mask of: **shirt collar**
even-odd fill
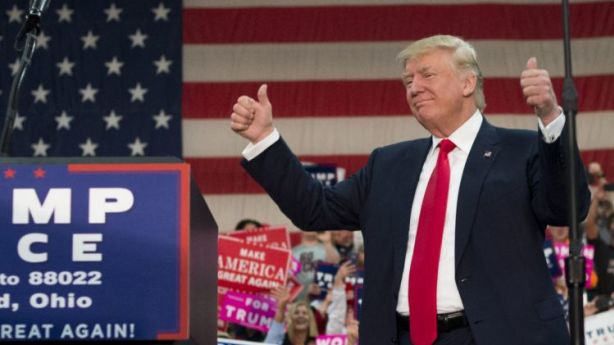
[[[476,110],[470,118],[451,134],[448,138],[450,140],[456,145],[456,147],[467,154],[469,153],[472,146],[476,138],[480,128],[483,121],[483,117],[480,110]],[[432,136],[433,144],[431,150],[434,150],[443,138],[439,138],[435,136]]]

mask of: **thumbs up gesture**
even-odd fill
[[[527,104],[533,107],[536,114],[543,122],[546,125],[556,118],[561,112],[557,102],[549,75],[547,70],[538,68],[536,57],[532,57],[527,60],[526,68],[521,75],[520,82],[525,99]]]
[[[257,93],[258,102],[249,96],[243,95],[239,97],[233,107],[233,111],[230,116],[231,123],[230,124],[231,129],[254,144],[265,138],[273,131],[272,118],[272,107],[267,94],[267,84],[262,84]]]

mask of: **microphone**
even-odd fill
[[[30,0],[29,10],[28,13],[28,17],[33,16],[38,17],[40,18],[42,14],[46,11],[49,6],[49,4],[50,0]]]
[[[40,23],[43,12],[46,11],[49,6],[50,0],[30,0],[29,9],[26,18],[25,22],[22,27],[17,36],[15,43],[15,49],[18,51],[22,51],[24,47],[24,41],[27,35],[33,33],[36,37],[40,32]]]

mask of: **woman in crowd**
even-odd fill
[[[289,309],[287,318],[285,314],[290,298],[289,290],[283,286],[272,290],[272,296],[277,300],[277,308],[274,320],[264,342],[279,345],[316,345],[316,338],[318,334],[313,313],[308,303],[304,301],[293,303]],[[284,331],[284,318],[287,323],[286,331]]]

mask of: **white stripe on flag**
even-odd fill
[[[360,42],[358,43],[328,43],[230,44],[184,45],[183,79],[187,82],[267,81],[330,80],[399,79],[402,72],[401,66],[396,60],[397,55],[409,42]],[[532,56],[537,57],[539,65],[547,69],[554,78],[564,76],[563,47],[560,40],[527,41],[477,40],[471,42],[477,50],[482,71],[485,77],[518,77],[525,66],[528,58]],[[574,76],[584,76],[602,74],[614,74],[614,64],[612,60],[614,53],[614,37],[578,39],[572,41],[573,66]]]
[[[337,155],[368,154],[375,148],[397,142],[425,137],[429,135],[411,115],[390,116],[344,117],[276,119],[275,125],[297,155]],[[231,132],[228,120],[209,119],[205,120],[184,119],[182,128],[184,136],[183,149],[184,157],[238,157],[248,142]],[[612,148],[612,137],[611,130],[614,126],[614,111],[583,113],[577,117],[578,144],[582,150]],[[513,128],[536,129],[537,125],[535,116],[519,115],[487,116],[488,121],[497,126]]]

